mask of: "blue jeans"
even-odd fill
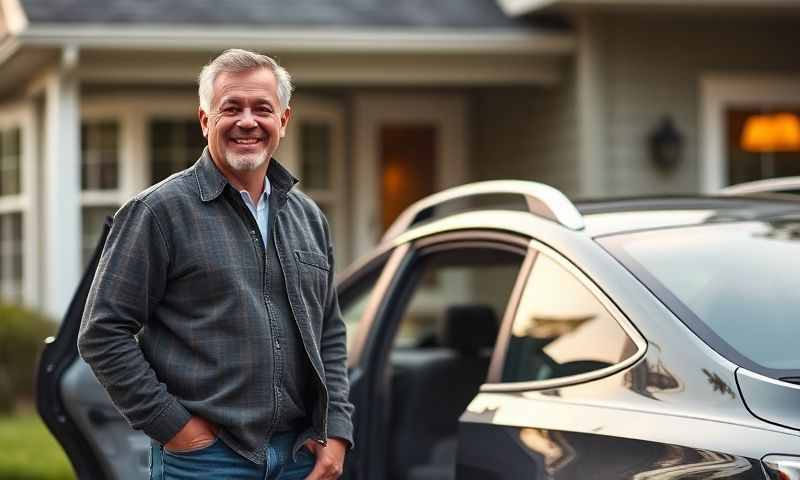
[[[291,432],[274,435],[269,441],[267,453],[267,462],[263,465],[257,465],[239,455],[218,438],[210,445],[201,449],[182,453],[167,452],[158,442],[153,442],[151,448],[151,457],[150,480],[298,480],[305,479],[314,467],[315,458],[311,452],[304,447],[297,453],[297,462],[292,460],[292,447],[297,435]]]

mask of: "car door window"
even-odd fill
[[[524,257],[516,253],[488,248],[458,248],[421,256],[414,267],[413,285],[409,298],[402,312],[398,330],[393,342],[395,350],[445,346],[452,338],[448,339],[448,322],[456,325],[459,314],[464,320],[463,330],[468,330],[468,321],[476,325],[484,319],[491,319],[492,327],[493,335],[482,340],[488,348],[493,346],[499,321],[504,314],[509,297]],[[482,334],[488,331],[488,327],[481,330]]]
[[[637,352],[637,347],[625,331],[593,293],[570,272],[550,257],[540,253],[535,262],[524,290],[513,322],[502,374],[502,382],[517,382],[538,381],[573,376],[609,367],[628,358]]]
[[[372,260],[362,269],[355,273],[356,278],[349,278],[343,282],[339,289],[339,296],[340,310],[346,327],[347,339],[347,352],[352,355],[356,339],[359,335],[363,317],[373,292],[389,256],[387,251]]]

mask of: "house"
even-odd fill
[[[511,177],[544,181],[578,197],[664,192],[712,191],[733,181],[799,172],[796,152],[767,153],[742,151],[737,141],[748,115],[766,110],[800,112],[800,57],[793,49],[800,41],[800,3],[794,0],[344,0],[247,1],[169,0],[0,0],[0,296],[37,307],[58,318],[65,309],[106,216],[136,192],[193,162],[203,145],[197,121],[196,77],[201,66],[224,48],[242,47],[274,55],[293,75],[297,87],[289,133],[276,156],[302,179],[301,187],[318,201],[333,222],[339,265],[347,264],[374,244],[388,224],[409,202],[444,187],[484,179]]]

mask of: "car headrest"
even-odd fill
[[[474,353],[485,347],[493,347],[498,331],[498,323],[497,316],[492,307],[484,304],[466,304],[464,305],[452,305],[447,307],[444,320],[439,331],[439,340],[442,345],[459,351],[463,353]]]

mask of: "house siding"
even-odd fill
[[[580,177],[578,169],[578,137],[574,77],[570,72],[562,84],[551,87],[488,89],[480,91],[474,96],[471,108],[473,139],[472,172],[476,180],[511,178],[542,182],[560,189],[569,195],[578,194]]]
[[[692,192],[700,191],[700,134],[699,130],[700,80],[704,73],[762,73],[779,74],[800,71],[800,56],[791,53],[791,46],[800,43],[800,30],[797,19],[779,19],[738,16],[730,17],[687,16],[666,18],[628,14],[596,17],[592,19],[603,31],[607,42],[602,55],[606,61],[603,80],[606,94],[604,116],[607,134],[606,165],[606,186],[608,195]],[[647,153],[646,138],[663,115],[670,115],[684,138],[683,161],[674,168],[665,170],[654,166]]]

